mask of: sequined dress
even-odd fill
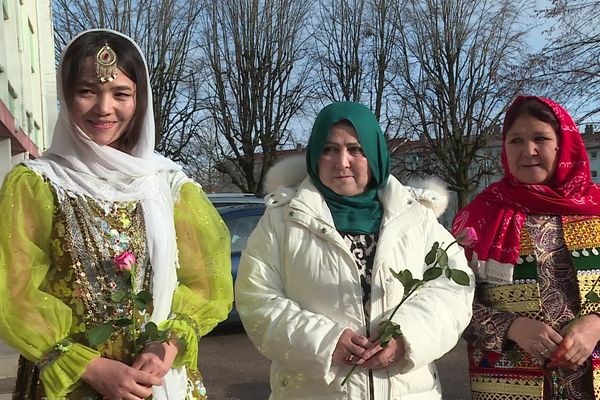
[[[23,289],[35,293],[35,302],[14,296],[15,310],[22,312],[30,327],[45,327],[37,330],[39,335],[51,335],[46,339],[24,336],[19,338],[17,330],[5,339],[23,354],[20,360],[16,388],[12,399],[48,399],[43,383],[58,380],[68,387],[65,399],[82,400],[102,399],[100,395],[79,379],[88,362],[98,355],[130,364],[134,361],[133,347],[143,325],[147,322],[152,311],[152,304],[145,310],[131,300],[115,300],[114,293],[137,293],[151,290],[152,266],[149,261],[142,206],[140,201],[107,202],[64,190],[47,182],[24,167],[18,167],[9,176],[3,188],[0,207],[5,212],[23,207],[9,218],[20,227],[0,225],[0,232],[7,228],[24,242],[11,248],[26,265],[14,267],[14,261],[0,253],[0,269],[8,279],[38,268],[38,274],[12,281]],[[187,347],[177,358],[174,366],[186,365],[188,380],[187,399],[206,399],[206,391],[196,364],[198,339],[227,315],[231,301],[231,276],[219,276],[212,278],[201,271],[209,264],[223,263],[224,268],[229,268],[229,237],[225,225],[197,186],[185,183],[175,213],[180,263],[178,274],[180,285],[174,295],[171,319],[159,325],[159,329],[167,329],[185,340]],[[136,320],[112,334],[109,340],[97,346],[90,346],[86,333],[92,327],[122,319]],[[189,250],[195,245],[189,242],[212,230],[216,242],[204,244],[201,253]],[[119,268],[115,258],[125,255],[135,262],[131,273]],[[15,317],[9,308],[1,318],[2,325],[7,324]],[[27,209],[33,205],[38,205],[36,210]],[[210,251],[205,247],[217,244]],[[194,257],[196,266],[189,264]],[[29,192],[36,197],[29,200]],[[8,285],[8,294],[14,293]],[[199,216],[198,221],[189,220]]]

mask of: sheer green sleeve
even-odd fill
[[[172,309],[173,319],[163,323],[161,327],[171,329],[186,342],[186,349],[178,357],[175,366],[185,365],[189,368],[196,368],[197,360],[198,339],[208,333],[221,321],[226,319],[233,303],[233,287],[231,271],[230,238],[228,229],[218,213],[199,186],[193,183],[186,183],[181,188],[179,201],[176,205],[174,214],[180,265],[178,272],[179,285],[174,294]]]
[[[80,344],[76,344],[57,352],[57,345],[69,336],[72,322],[71,309],[58,299],[40,289],[51,266],[50,246],[53,220],[54,198],[48,184],[31,170],[24,166],[17,166],[8,174],[0,191],[0,337],[27,358],[34,361],[47,361],[49,354],[57,354],[42,372],[41,376],[48,397],[53,398],[60,397],[72,390],[77,384],[89,361],[97,357],[99,353]]]

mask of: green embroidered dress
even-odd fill
[[[96,199],[61,188],[24,166],[17,166],[7,177],[0,193],[0,237],[5,239],[0,240],[0,336],[21,353],[15,399],[99,399],[103,398],[79,379],[88,363],[96,357],[101,356],[131,364],[134,358],[132,354],[133,334],[129,326],[112,335],[110,340],[96,347],[90,346],[85,332],[96,325],[120,318],[135,318],[138,327],[149,320],[152,306],[141,312],[129,302],[117,303],[110,296],[117,291],[131,291],[130,275],[116,268],[113,258],[130,252],[135,258],[135,293],[143,290],[152,291],[152,266],[149,259],[142,205],[140,201],[110,202]],[[174,293],[170,318],[158,324],[160,329],[167,329],[185,341],[186,347],[178,355],[173,367],[187,366],[187,399],[204,399],[206,394],[197,366],[198,339],[227,317],[232,301],[232,286],[230,268],[229,234],[223,221],[197,185],[187,181],[179,190],[174,212],[178,254],[177,277],[179,284]]]

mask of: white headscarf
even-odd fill
[[[104,29],[95,29],[81,32],[63,50],[57,73],[57,88],[61,107],[54,131],[52,145],[41,158],[24,162],[29,168],[46,177],[54,184],[69,191],[108,201],[141,201],[145,223],[149,257],[153,268],[152,289],[154,307],[151,320],[158,323],[167,319],[170,313],[173,293],[177,285],[177,251],[174,221],[174,200],[182,184],[189,180],[178,165],[154,151],[155,137],[152,96],[147,65],[141,49],[132,39],[118,32]],[[147,106],[140,137],[129,154],[108,146],[102,146],[95,143],[74,123],[69,114],[62,82],[62,72],[63,60],[67,50],[76,39],[91,32],[110,32],[129,41],[139,53],[144,63],[147,78],[147,82],[136,82],[137,86],[147,84]],[[187,381],[185,368],[169,371],[162,387],[153,387],[153,398],[157,400],[180,400],[184,398]]]

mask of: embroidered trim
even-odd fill
[[[46,354],[44,358],[35,363],[40,370],[44,370],[46,368],[59,357],[71,350],[72,346],[74,345],[74,341],[69,337],[59,342],[53,347],[51,351]]]
[[[482,294],[482,302],[489,305],[497,310],[515,312],[536,312],[541,310],[539,287],[536,283],[528,283],[526,284],[521,284],[505,285],[486,288]]]
[[[532,239],[529,234],[527,230],[528,229],[523,228],[522,230],[521,228],[520,239],[520,255],[529,255],[534,254],[535,250]]]
[[[577,250],[596,248],[600,247],[600,237],[595,233],[600,232],[600,218],[595,218],[567,217],[563,217],[563,229],[566,246],[570,251]]]
[[[542,399],[543,395],[544,377],[542,376],[527,378],[512,378],[497,376],[471,376],[471,387],[474,392],[491,393],[506,395],[511,395],[524,396],[528,399]],[[507,398],[505,397],[497,397],[500,398]]]
[[[169,318],[171,320],[179,320],[184,321],[190,325],[194,331],[196,335],[197,338],[200,338],[200,331],[196,321],[189,316],[189,315],[178,313],[172,313]]]

